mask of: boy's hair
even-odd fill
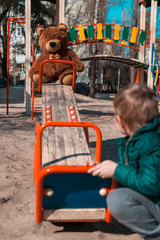
[[[130,130],[135,132],[140,128],[150,122],[155,118],[159,116],[158,109],[158,100],[156,92],[146,86],[137,84],[131,84],[121,89],[115,97],[113,102],[115,113],[115,115],[119,115],[121,119],[125,122],[127,126]]]

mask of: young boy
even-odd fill
[[[119,160],[117,163],[110,160],[103,161],[102,163],[96,165],[87,171],[94,176],[98,176],[102,178],[106,178],[113,177],[122,186],[111,192],[107,197],[107,204],[111,213],[111,215],[121,223],[136,232],[145,239],[160,240],[160,120],[158,111],[157,96],[155,92],[147,87],[133,84],[121,89],[115,98],[113,103],[116,122],[119,131],[127,136],[118,140]]]

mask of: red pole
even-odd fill
[[[25,19],[25,17],[10,17],[12,18],[8,18],[8,22],[7,35],[7,116],[9,113],[9,109],[8,111],[9,107],[9,49],[10,33],[10,21],[11,21],[19,23],[23,23],[23,24],[26,22],[22,21],[13,21],[16,19]]]
[[[9,112],[8,113],[9,103],[9,47],[10,33],[10,17],[8,20],[7,38],[7,116]]]
[[[35,61],[35,60],[34,47],[32,43],[32,45],[32,65]]]

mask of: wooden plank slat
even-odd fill
[[[104,208],[98,208],[94,209],[90,208],[92,209],[60,209],[44,210],[44,220],[53,221],[57,221],[74,220],[79,220],[77,221],[84,220],[100,220],[105,219],[106,211],[106,209]]]
[[[95,39],[94,38],[94,28],[92,24],[88,24],[87,29],[88,38],[91,40]]]
[[[71,40],[73,44],[77,42],[77,36],[76,31],[74,27],[70,27],[72,28],[69,28],[69,35]]]
[[[146,39],[146,31],[144,30],[142,30],[140,34],[139,41],[138,40],[139,44],[143,45]]]
[[[109,24],[106,25],[105,33],[106,39],[111,39],[111,32],[112,34],[111,29],[111,25]]]
[[[127,41],[128,40],[129,32],[129,27],[127,26],[125,26],[123,30],[123,32],[122,37],[123,41]]]
[[[97,39],[99,40],[103,40],[103,38],[102,27],[103,27],[101,23],[98,23],[97,26]]]
[[[124,45],[126,45],[126,41],[128,40],[129,32],[129,27],[127,26],[125,26],[123,30],[122,39],[123,40],[122,43]]]
[[[133,27],[132,30],[132,34],[130,40],[130,42],[131,44],[136,42],[136,40],[138,29],[137,27]]]
[[[121,25],[116,24],[118,25],[115,25],[114,39],[114,40],[118,41],[116,40],[119,40],[120,26]]]
[[[81,41],[86,41],[86,39],[83,25],[79,25],[78,28],[79,28],[80,40]]]

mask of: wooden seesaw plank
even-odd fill
[[[50,188],[54,192],[52,196],[43,196],[43,219],[46,220],[55,222],[62,221],[99,221],[105,219],[106,209],[106,198],[99,195],[99,190],[103,187],[109,186],[110,182],[100,179],[97,177],[93,177],[89,174],[59,174],[48,174],[44,180],[44,189]],[[75,166],[86,165],[86,163],[91,161],[91,158],[84,130],[84,128],[60,127],[48,127],[43,131],[42,140],[42,168],[47,166],[56,165],[62,165],[66,166],[75,165]],[[71,121],[68,106],[74,106],[78,121],[80,121],[80,117],[78,111],[76,102],[73,91],[71,86],[63,85],[56,83],[52,83],[50,84],[43,84],[42,89],[42,116],[43,122],[46,122],[45,109],[45,105],[51,105],[52,111],[52,121]]]
[[[42,137],[42,162],[44,166],[51,165],[51,164],[58,165],[83,165],[87,162],[91,161],[91,158],[83,128],[56,127],[54,128],[50,127],[45,129]],[[80,121],[80,117],[78,112],[76,103],[72,88],[71,86],[63,85],[57,83],[53,83],[49,84],[44,84],[42,88],[42,119],[45,123],[45,105],[52,105],[52,111],[53,121],[70,121],[68,106],[70,105],[74,105],[78,121]]]

